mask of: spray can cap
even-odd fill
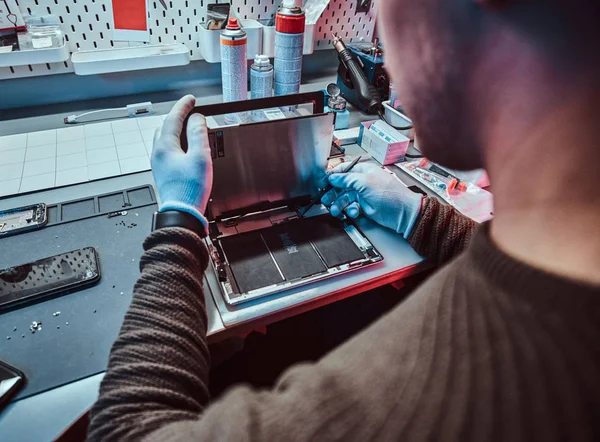
[[[254,60],[254,64],[258,66],[269,66],[270,64],[269,57],[266,55],[262,55],[256,54]]]
[[[231,17],[230,16],[226,27],[228,29],[230,29],[235,30],[240,29],[240,26],[237,18]]]
[[[303,3],[302,0],[283,0],[282,2],[282,6],[286,8],[292,9],[295,8],[301,8]]]

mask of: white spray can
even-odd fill
[[[250,76],[251,92],[251,99],[271,97],[273,94],[273,85],[274,69],[269,60],[267,55],[257,55],[255,57],[254,62],[251,66]]]

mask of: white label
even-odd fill
[[[40,49],[45,48],[52,47],[52,41],[51,37],[44,37],[40,38],[33,38],[32,40],[32,44],[34,49]]]
[[[267,119],[272,120],[282,119],[286,118],[282,111],[279,109],[275,108],[273,109],[268,109],[264,111],[264,113],[267,118]]]

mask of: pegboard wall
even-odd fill
[[[138,42],[112,41],[112,17],[111,0],[16,0],[22,13],[40,15],[53,14],[58,16],[71,53],[80,50],[107,49],[112,47],[133,46],[142,44]],[[166,0],[168,10],[164,9],[158,0],[149,0],[149,22],[151,38],[150,44],[167,43],[183,43],[189,48],[192,61],[202,59],[199,48],[199,23],[205,22],[207,5],[213,0]],[[368,12],[356,13],[357,0],[331,0],[316,25],[315,50],[331,49],[331,32],[337,33],[346,41],[373,40],[376,13],[374,0]],[[73,68],[69,60],[63,63],[57,63],[4,67],[0,68],[0,80],[23,77],[37,76],[73,72]],[[232,0],[232,6],[239,17],[259,20],[273,18],[281,0]]]

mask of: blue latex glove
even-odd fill
[[[345,163],[334,168],[328,178],[329,182],[334,188],[323,196],[321,200],[322,204],[329,208],[330,213],[334,216],[341,217],[344,213],[351,218],[357,218],[361,212],[369,218],[381,225],[396,231],[407,238],[410,234],[420,211],[422,195],[412,192],[391,173],[372,163],[357,164],[349,173],[341,173],[348,167],[349,163]]]
[[[188,120],[186,132],[188,144],[188,151],[184,153],[181,148],[180,135],[183,128],[183,122],[195,105],[195,98],[191,95],[187,95],[179,100],[173,107],[162,126],[155,132],[151,161],[152,170],[160,201],[159,211],[175,210],[189,213],[199,219],[206,228],[209,226],[204,214],[212,188],[213,176],[212,159],[209,145],[205,118],[199,114],[193,114]]]

